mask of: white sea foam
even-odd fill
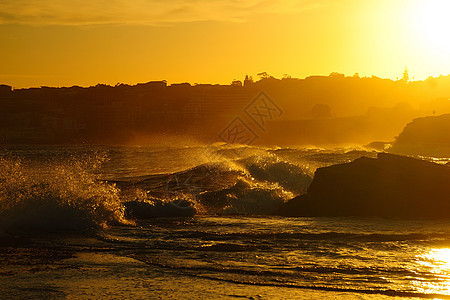
[[[52,159],[37,161],[25,160],[9,156],[4,156],[0,158],[0,163],[3,167],[0,171],[0,212],[1,228],[10,229],[58,231],[71,230],[79,230],[96,227],[104,227],[110,224],[125,222],[123,207],[118,196],[119,190],[113,185],[98,180],[92,172],[104,158],[95,156],[91,157],[64,159]]]

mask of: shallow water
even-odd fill
[[[411,298],[450,298],[450,221],[377,219],[373,218],[284,218],[265,215],[278,203],[306,190],[309,177],[317,167],[349,161],[363,155],[374,157],[377,153],[347,149],[284,149],[245,147],[237,150],[216,145],[207,147],[175,148],[56,147],[21,146],[4,150],[3,164],[15,172],[13,180],[3,173],[2,208],[9,218],[21,219],[21,222],[3,222],[3,232],[0,236],[1,281],[0,296],[8,298],[101,298],[105,297],[191,299],[211,298],[296,299],[374,299],[398,297]],[[201,212],[193,219],[156,219],[126,224],[116,203],[133,198],[169,200],[182,195],[195,203]],[[40,218],[31,218],[32,213],[24,214],[27,210],[34,210],[43,200],[50,209],[40,210]],[[80,216],[87,219],[74,227],[64,225]],[[8,209],[12,204],[11,194],[22,198],[21,202],[14,201],[15,210]],[[218,203],[207,202],[222,195],[235,194],[225,197]],[[66,213],[65,218],[55,218],[62,210]],[[100,201],[107,201],[108,205],[99,206]],[[18,186],[28,187],[23,192]]]

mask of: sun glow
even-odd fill
[[[450,38],[449,34],[450,30],[450,20],[449,16],[450,12],[450,1],[446,0],[425,0],[427,1],[420,0],[417,4],[414,10],[413,20],[415,24],[415,32],[417,32],[417,37],[422,41],[423,45],[429,52],[433,53],[440,52],[449,56],[450,54]]]
[[[418,256],[419,262],[422,266],[424,268],[423,271],[433,273],[437,280],[427,281],[417,281],[413,280],[412,283],[419,291],[426,293],[440,293],[450,295],[450,248],[436,248],[429,251],[423,254]]]
[[[438,248],[432,250],[423,257],[429,262],[430,266],[434,267],[436,272],[439,272],[446,271],[450,270],[450,248]]]

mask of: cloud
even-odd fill
[[[107,24],[134,24],[157,25],[171,24],[183,22],[210,21],[244,22],[259,14],[288,14],[295,13],[316,7],[326,0],[193,0],[189,1],[184,0],[73,0],[0,0],[0,24],[57,25],[84,25]]]

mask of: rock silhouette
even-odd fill
[[[450,217],[450,169],[446,166],[408,157],[384,153],[379,153],[377,159],[364,157],[357,159],[352,162],[317,169],[313,180],[306,194],[292,199],[281,207],[278,214],[284,216],[367,216],[413,218],[445,218]]]
[[[406,126],[397,138],[393,146],[389,151],[400,154],[410,154],[432,156],[439,156],[446,157],[450,156],[450,113],[438,116],[432,116],[414,119],[413,121]]]

